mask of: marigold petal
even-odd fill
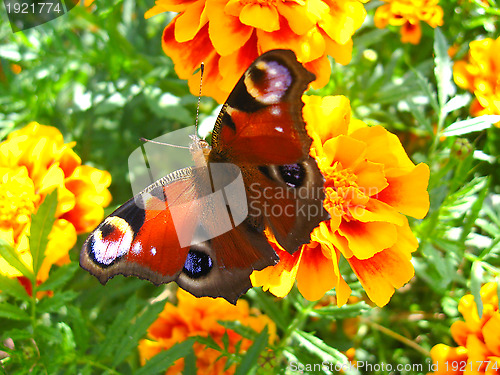
[[[400,288],[414,276],[414,269],[412,264],[407,255],[395,248],[391,248],[383,251],[366,260],[361,260],[355,257],[351,257],[348,261],[366,292],[369,298],[380,307],[384,306],[388,303],[396,288]]]
[[[405,223],[405,217],[392,207],[389,205],[379,201],[375,199],[370,199],[367,204],[363,207],[350,207],[349,211],[354,218],[362,222],[374,222],[374,221],[391,223],[400,226]]]
[[[365,195],[370,197],[375,196],[381,191],[386,188],[389,184],[386,179],[384,173],[384,166],[378,163],[374,163],[370,161],[367,161],[363,163],[359,163],[354,170],[354,174],[357,176],[356,182],[359,187]]]
[[[220,69],[219,71],[222,78],[222,82],[219,82],[219,86],[222,91],[229,92],[233,89],[238,80],[251,63],[260,55],[255,47],[256,40],[255,33],[250,35],[250,39],[238,50],[231,54],[226,56],[221,56],[219,62]],[[226,97],[222,98],[226,100]]]
[[[418,22],[414,24],[409,22],[406,22],[401,28],[400,30],[401,34],[401,42],[406,43],[410,43],[415,45],[419,44],[422,34],[420,23]]]
[[[469,335],[467,338],[467,342],[466,346],[468,350],[468,360],[474,363],[478,363],[478,362],[487,360],[489,353],[488,349],[483,341],[476,335]]]
[[[340,44],[344,44],[347,43],[356,30],[361,26],[366,16],[366,11],[361,3],[356,1],[345,1],[341,2],[337,2],[331,9],[329,14],[324,15],[319,23],[321,27],[328,35],[331,38]],[[339,6],[342,9],[339,11]]]
[[[377,126],[358,128],[352,132],[349,128],[349,135],[367,144],[367,159],[373,162],[383,164],[386,170],[391,169],[410,169],[414,167],[414,163],[410,160],[397,136],[388,132],[383,126],[375,125]]]
[[[459,347],[450,347],[446,345],[442,344],[437,344],[431,349],[430,353],[433,360],[434,364],[437,364],[437,371],[434,372],[434,374],[446,374],[451,375],[455,374],[457,375],[461,374],[461,371],[449,372],[449,370],[458,366],[451,366],[452,363],[459,363],[467,361],[468,357],[468,352],[467,348],[461,346]],[[446,366],[446,362],[448,362],[449,366]]]
[[[334,56],[335,62],[336,62],[342,65],[346,65],[350,63],[352,56],[353,43],[352,38],[344,44],[340,44],[334,41],[329,38],[325,38],[326,48],[326,54],[331,55],[329,56]]]
[[[223,56],[227,56],[236,52],[249,40],[253,32],[253,28],[239,22],[238,18],[228,15],[224,17],[217,17],[220,13],[220,7],[224,7],[225,1],[218,0],[216,1],[207,2],[207,14],[210,19],[216,19],[216,22],[210,22],[209,27],[209,33],[211,42],[219,55]],[[237,69],[238,73],[242,73],[242,66],[232,67],[231,65],[222,63],[221,65],[230,68]]]
[[[307,62],[303,64],[306,69],[315,74],[316,78],[312,83],[311,81],[311,86],[316,89],[319,89],[323,87],[329,82],[331,74],[331,65],[329,60],[327,56],[321,56],[320,58]]]
[[[310,12],[305,8],[297,3],[289,2],[278,2],[277,7],[279,14],[283,16],[286,20],[291,29],[294,33],[298,35],[302,35],[309,31],[315,25],[316,21],[312,19]],[[314,3],[320,6],[325,6],[327,5],[320,1],[315,1]]]
[[[459,302],[458,310],[462,315],[470,331],[475,333],[480,331],[480,319],[477,311],[477,307],[473,296],[469,294],[462,297]]]
[[[430,172],[429,168],[425,163],[421,163],[416,166],[407,174],[395,177],[388,177],[389,186],[378,194],[378,199],[393,207],[400,212],[406,215],[421,219],[427,214],[430,205],[429,196],[427,190]]]
[[[278,250],[280,259],[279,263],[272,267],[268,267],[260,271],[254,271],[250,276],[251,281],[253,286],[262,286],[264,291],[268,290],[276,296],[282,298],[288,294],[293,287],[298,270],[299,263],[302,255],[302,251],[298,251],[292,255],[289,254],[285,251]]]
[[[482,332],[484,339],[486,345],[489,352],[497,356],[500,356],[500,314],[497,310],[493,315],[482,328]]]
[[[323,97],[311,95],[312,96],[304,95],[302,98],[305,104],[303,110],[303,114],[309,136],[314,140],[319,141],[319,144],[313,144],[313,147],[320,148],[329,139],[347,133],[350,121],[351,110],[349,100],[344,96],[329,96]]]
[[[241,10],[239,18],[242,23],[255,28],[260,29],[267,32],[277,31],[280,27],[279,17],[277,9],[272,5],[264,3],[249,3],[245,4]]]
[[[343,169],[356,168],[365,158],[366,143],[344,135],[339,135],[339,136],[328,140],[324,143],[323,148],[327,158],[328,164],[332,165],[334,161],[341,163]]]
[[[323,37],[315,27],[303,35],[297,35],[292,31],[286,22],[281,22],[280,29],[273,32],[266,32],[260,29],[256,30],[260,50],[266,51],[278,48],[289,49],[295,52],[296,55],[299,62],[306,63],[319,58],[325,53],[325,42]]]
[[[450,330],[451,335],[457,344],[461,346],[465,346],[467,337],[468,336],[470,332],[467,324],[463,321],[456,321],[451,325]]]
[[[206,14],[205,5],[205,1],[196,1],[190,6],[186,8],[184,12],[180,13],[176,18],[175,29],[175,40],[180,43],[186,42],[192,40],[202,27],[208,23],[208,19]]]
[[[343,222],[340,226],[338,232],[347,239],[350,248],[355,257],[361,260],[367,259],[372,257],[376,254],[394,245],[397,237],[397,232],[394,224],[383,222],[371,222],[363,223],[356,221],[351,221],[349,222]]]
[[[297,274],[297,285],[300,292],[305,298],[311,301],[318,300],[324,296],[324,294],[335,286],[335,278],[331,276],[335,275],[332,259],[326,258],[323,253],[319,244],[314,247],[307,246],[301,251],[303,252]]]
[[[496,282],[491,282],[484,284],[481,288],[480,292],[481,298],[484,304],[489,304],[494,306],[498,306],[499,304],[499,297],[497,291],[498,286]]]

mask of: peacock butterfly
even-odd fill
[[[274,50],[263,54],[254,61],[239,80],[221,110],[212,133],[211,146],[196,136],[192,137],[191,149],[195,165],[171,173],[155,182],[113,212],[92,232],[84,244],[80,256],[80,265],[98,278],[102,284],[117,274],[137,276],[158,285],[174,281],[182,288],[196,296],[222,297],[234,304],[251,286],[250,275],[254,270],[261,270],[278,262],[279,258],[269,243],[264,232],[266,228],[283,248],[291,254],[310,241],[310,232],[322,221],[329,217],[323,206],[323,177],[309,151],[312,140],[307,135],[303,118],[301,96],[315,77],[298,62],[294,53],[288,50]],[[223,195],[222,206],[203,199],[222,187],[237,183],[238,177],[242,177],[242,185],[246,198],[230,201],[227,195]],[[218,229],[217,224],[227,211],[232,226],[222,234]],[[224,170],[214,182],[214,173],[219,163],[235,166]]]

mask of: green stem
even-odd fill
[[[413,341],[387,328],[376,323],[367,321],[366,323],[372,328],[386,335],[391,337],[400,342],[414,349],[424,355],[430,358],[430,352],[420,346]]]
[[[302,327],[308,318],[310,312],[316,305],[318,301],[312,301],[307,304],[304,308],[300,309],[297,315],[290,324],[287,329],[284,335],[278,348],[278,351],[281,352],[287,345],[291,338],[292,334]]]

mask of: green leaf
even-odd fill
[[[26,290],[16,279],[12,279],[6,276],[0,274],[0,291],[17,299],[25,301],[31,300]]]
[[[176,344],[169,349],[160,353],[156,355],[146,362],[146,364],[135,372],[136,375],[147,375],[163,373],[177,360],[184,357],[188,356],[193,350],[193,339],[189,339],[181,343]]]
[[[471,287],[471,292],[474,297],[474,300],[476,304],[478,313],[480,318],[482,317],[483,307],[482,298],[481,300],[480,290],[483,283],[484,279],[483,275],[484,271],[482,267],[482,262],[478,261],[474,261],[472,265],[471,274],[471,279],[470,283]]]
[[[363,301],[362,302],[350,305],[345,305],[341,307],[333,306],[328,306],[321,308],[312,310],[310,316],[316,316],[321,317],[328,316],[328,318],[333,320],[357,317],[363,313],[370,310],[370,306]]]
[[[249,327],[244,325],[239,321],[219,321],[217,322],[226,328],[234,331],[235,332],[248,339],[253,340],[259,335],[256,331]]]
[[[105,340],[101,342],[101,344],[95,347],[94,353],[100,357],[103,358],[109,354],[114,352],[120,344],[123,337],[126,337],[126,332],[129,327],[136,312],[138,303],[136,295],[134,295],[130,298],[129,298],[123,309],[115,318],[110,327],[108,327],[108,333]]]
[[[19,258],[17,253],[13,247],[6,241],[0,237],[0,256],[6,260],[11,266],[15,268],[25,276],[33,282],[34,280],[34,276],[33,272],[29,270]]]
[[[256,372],[258,365],[258,361],[261,352],[265,349],[268,342],[268,327],[266,326],[253,343],[244,356],[240,364],[235,371],[234,375],[240,375],[253,374]]]
[[[454,136],[467,134],[478,131],[481,131],[491,127],[494,123],[500,122],[500,115],[485,115],[457,122],[456,122],[447,127],[442,133],[442,135],[447,136]]]
[[[75,273],[79,268],[78,263],[73,262],[66,265],[64,265],[49,274],[49,278],[42,284],[36,289],[39,291],[43,291],[50,290],[55,291],[63,286],[72,278]]]
[[[287,312],[280,309],[280,304],[276,303],[276,297],[272,296],[268,293],[264,292],[261,288],[251,288],[246,294],[251,297],[265,314],[281,329],[285,329],[288,327],[287,316]]]
[[[163,310],[166,300],[163,300],[148,306],[146,310],[137,317],[134,322],[130,322],[126,334],[125,333],[126,340],[121,340],[115,351],[113,363],[113,366],[116,366],[122,362],[132,350],[136,348],[138,342],[146,333],[149,327],[157,318],[160,312]]]
[[[184,368],[182,374],[185,375],[195,375],[197,374],[196,361],[196,357],[193,349],[191,348],[187,355],[183,357],[184,359]]]
[[[331,347],[326,344],[320,339],[312,334],[303,331],[293,332],[293,338],[297,340],[301,348],[302,348],[319,358],[321,361],[325,361],[335,365],[337,364],[344,365],[344,367],[348,369],[345,373],[350,374],[358,374],[358,372],[353,369],[349,366],[349,360],[344,354],[337,350]]]
[[[48,313],[57,311],[64,306],[68,305],[68,303],[78,297],[78,293],[74,291],[66,291],[64,292],[55,293],[53,297],[49,298],[45,298],[40,301],[37,308],[38,312],[43,313]]]
[[[0,303],[0,317],[15,320],[30,320],[30,318],[28,314],[23,310],[14,305],[6,303]]]
[[[454,95],[456,90],[452,77],[452,62],[448,54],[449,47],[443,34],[439,28],[435,28],[434,37],[435,69],[434,70],[437,82],[438,90],[438,99],[440,108],[444,108],[448,98]]]
[[[47,195],[42,203],[39,207],[37,213],[32,215],[29,241],[30,249],[33,259],[33,271],[36,276],[45,257],[45,252],[48,242],[48,237],[55,221],[55,214],[58,202],[57,193],[57,188],[54,191]]]

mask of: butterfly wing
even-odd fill
[[[207,211],[206,201],[200,198],[207,195],[205,176],[206,172],[196,168],[187,168],[175,172],[159,180],[112,213],[95,229],[84,243],[80,258],[81,266],[95,276],[104,284],[110,278],[118,274],[127,276],[132,275],[160,284],[175,281],[184,289],[196,296],[223,297],[234,304],[238,297],[251,287],[249,276],[254,269],[259,270],[276,263],[278,258],[263,234],[263,227],[259,228],[248,220],[241,222],[237,227],[221,236],[197,241],[195,237],[201,230],[210,233],[213,221],[218,219]]]
[[[212,150],[209,156],[211,162],[229,161],[239,166],[243,171],[249,206],[249,214],[253,222],[261,223],[269,228],[281,246],[291,253],[295,252],[301,245],[310,241],[310,233],[322,221],[329,217],[323,206],[324,193],[323,188],[324,179],[318,168],[314,159],[309,156],[309,151],[312,140],[307,134],[302,114],[303,103],[301,98],[308,85],[315,77],[298,62],[294,53],[288,50],[273,50],[262,55],[253,62],[238,82],[220,112],[212,136]]]

